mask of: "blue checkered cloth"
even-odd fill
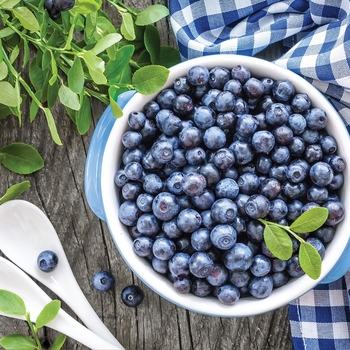
[[[178,43],[179,50],[183,60],[205,55],[221,53],[232,53],[253,56],[274,43],[282,41],[288,49],[283,56],[275,60],[276,64],[287,68],[301,75],[323,93],[331,102],[337,110],[350,132],[350,16],[350,0],[291,0],[287,1],[265,0],[169,0],[171,24]],[[349,308],[350,288],[350,271],[342,279],[329,284],[321,284],[293,302],[289,304],[291,330],[294,348],[298,350],[333,350],[350,350],[350,312]]]

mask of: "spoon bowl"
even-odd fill
[[[15,293],[21,297],[25,303],[27,309],[30,313],[31,322],[34,322],[44,306],[52,300],[33,280],[14,264],[0,256],[0,289],[6,290]],[[124,347],[111,344],[89,330],[70,316],[64,310],[60,309],[55,319],[49,322],[46,326],[56,330],[78,341],[91,349],[113,349],[115,350],[122,349]],[[8,315],[0,312],[0,315],[21,319],[24,319],[24,317]]]
[[[122,347],[118,341],[103,323],[90,305],[79,286],[74,276],[58,236],[52,224],[45,214],[36,206],[28,201],[20,200],[13,200],[5,203],[0,206],[0,249],[6,256],[18,266],[34,278],[50,289],[66,303],[78,316],[89,329],[107,341],[117,346]],[[43,250],[51,250],[57,254],[59,261],[57,268],[50,272],[44,272],[39,269],[37,265],[37,257]]]

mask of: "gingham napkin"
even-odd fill
[[[287,1],[265,0],[169,0],[172,27],[178,42],[178,46],[183,60],[200,56],[221,53],[233,53],[252,56],[274,43],[282,41],[291,48],[282,56],[274,62],[301,75],[327,96],[341,116],[350,133],[350,24],[350,0],[291,0]],[[320,285],[289,305],[291,330],[294,348],[298,350],[333,350],[350,350],[350,312],[349,308],[350,286],[350,272],[334,283]]]

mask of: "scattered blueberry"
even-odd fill
[[[59,261],[58,257],[56,253],[50,250],[45,250],[38,255],[37,260],[37,265],[42,272],[48,273],[54,271],[57,267]]]
[[[113,276],[110,272],[101,270],[95,273],[92,279],[92,284],[95,289],[101,292],[105,292],[113,288],[115,283],[115,280]]]
[[[142,290],[139,286],[135,285],[131,285],[126,287],[122,290],[121,296],[122,302],[127,306],[131,307],[135,307],[141,304],[144,298],[144,294]]]

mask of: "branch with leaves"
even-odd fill
[[[18,317],[23,317],[26,321],[33,336],[27,336],[23,334],[11,334],[0,338],[0,345],[5,349],[28,350],[30,349],[43,350],[39,337],[38,330],[46,325],[56,317],[61,307],[61,302],[58,300],[52,300],[46,305],[44,307],[37,317],[35,323],[31,322],[30,313],[26,308],[26,306],[22,298],[18,295],[12,292],[5,290],[0,290],[0,311],[7,315]],[[57,350],[61,349],[66,339],[65,334],[59,334],[54,341],[50,349],[53,350]]]

